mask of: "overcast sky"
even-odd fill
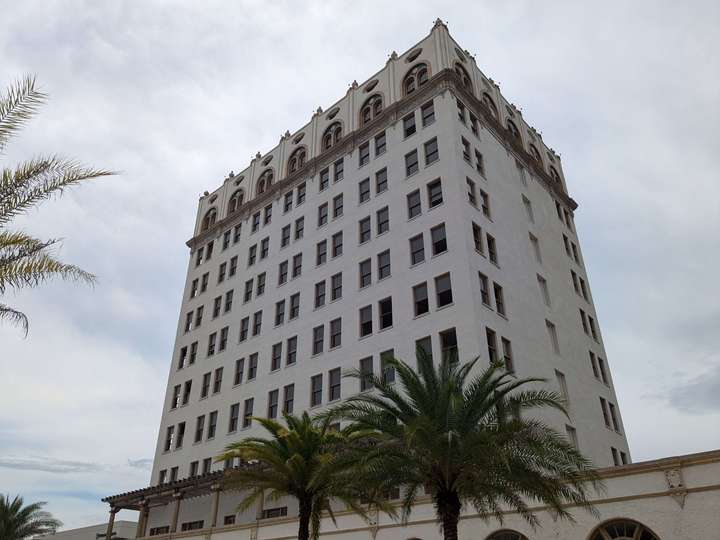
[[[438,16],[447,21],[450,32],[543,135],[543,140],[562,155],[570,193],[580,203],[576,222],[634,461],[720,448],[720,60],[720,2],[584,2],[358,2],[60,2],[23,0],[3,3],[0,24],[0,87],[25,73],[35,73],[52,100],[0,158],[1,166],[38,153],[60,152],[97,166],[123,171],[121,175],[78,188],[15,224],[41,237],[65,237],[61,256],[99,275],[96,289],[60,283],[3,299],[31,315],[31,329],[27,339],[14,327],[0,326],[0,492],[23,494],[28,501],[47,500],[49,509],[69,527],[102,522],[108,515],[100,497],[147,486],[179,309],[198,195],[218,187],[229,170],[242,170],[257,151],[269,151],[287,129],[292,132],[308,121],[315,108],[336,102],[355,78],[361,82],[382,67],[393,50],[402,52],[425,36]]]

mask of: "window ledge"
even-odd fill
[[[414,316],[413,319],[414,320],[420,319],[425,317],[429,316],[430,313],[429,310],[425,312]]]
[[[439,307],[436,307],[436,311],[441,311],[449,308],[454,307],[455,304],[454,301]]]

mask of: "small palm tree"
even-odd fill
[[[51,513],[41,510],[46,502],[38,502],[24,506],[23,497],[17,496],[11,499],[9,495],[0,495],[0,540],[23,540],[36,537],[45,534],[54,533],[58,527],[62,526],[62,522],[52,517]]]
[[[363,435],[358,429],[351,433],[334,429],[329,418],[314,420],[305,411],[302,416],[284,415],[285,426],[271,419],[254,418],[271,435],[270,439],[250,437],[227,446],[224,453],[218,457],[217,461],[239,458],[244,465],[229,471],[225,482],[228,487],[248,490],[237,509],[246,511],[266,496],[272,501],[287,496],[297,498],[299,505],[298,540],[318,539],[322,512],[327,511],[334,522],[331,500],[343,502],[347,506],[367,520],[369,507],[364,506],[360,501],[369,502],[374,506],[392,514],[395,510],[380,497],[375,497],[356,483],[351,470],[338,457],[343,455],[343,449],[353,445],[355,440]]]
[[[353,462],[356,476],[381,490],[403,486],[402,517],[405,522],[422,489],[430,496],[446,540],[457,540],[459,516],[464,506],[470,505],[485,518],[494,516],[502,523],[503,511],[515,511],[535,528],[539,521],[526,501],[534,501],[546,505],[560,517],[572,519],[563,504],[574,503],[593,511],[587,499],[587,481],[598,489],[600,485],[589,461],[553,429],[541,421],[523,414],[545,407],[565,412],[560,397],[555,393],[540,389],[524,388],[543,379],[518,379],[511,375],[500,365],[491,365],[471,379],[470,374],[478,359],[464,364],[446,358],[436,368],[431,358],[418,350],[417,369],[397,359],[389,359],[387,367],[396,371],[400,385],[385,381],[384,377],[351,372],[349,376],[364,379],[375,387],[375,391],[359,394],[348,399],[328,414],[353,422],[347,430],[358,429],[372,443],[347,460]]]
[[[52,196],[61,194],[65,188],[76,185],[83,181],[112,174],[111,172],[84,167],[71,160],[54,155],[36,157],[10,168],[2,168],[0,179],[0,298],[10,289],[16,290],[37,285],[53,277],[94,283],[94,276],[73,265],[66,264],[56,259],[51,251],[60,244],[58,239],[39,240],[23,232],[5,230],[12,219]],[[0,156],[5,149],[9,140],[36,112],[47,96],[35,88],[35,77],[27,77],[12,84],[0,98]],[[21,325],[27,335],[28,320],[25,314],[0,302],[0,320],[4,319]]]

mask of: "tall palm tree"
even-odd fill
[[[298,540],[318,539],[322,512],[327,511],[331,518],[335,520],[331,504],[332,499],[343,503],[367,520],[369,507],[362,505],[361,500],[392,514],[394,510],[387,502],[367,491],[357,484],[351,470],[338,458],[348,446],[354,444],[354,440],[364,435],[357,429],[351,433],[334,429],[331,418],[313,420],[305,411],[302,416],[284,415],[285,426],[271,419],[253,418],[270,434],[270,438],[250,437],[227,446],[224,453],[218,457],[217,461],[239,458],[244,465],[229,472],[225,482],[227,486],[247,490],[239,506],[240,511],[249,509],[265,497],[275,501],[287,495],[296,498],[299,505]]]
[[[20,231],[10,231],[6,229],[12,219],[54,195],[59,195],[67,188],[78,184],[83,181],[113,174],[109,171],[85,167],[72,160],[55,155],[35,157],[12,167],[2,167],[0,179],[0,298],[10,289],[16,290],[37,285],[53,277],[94,283],[94,276],[73,265],[62,263],[53,254],[53,249],[59,245],[59,239],[40,240]],[[0,156],[4,151],[8,142],[35,113],[48,96],[36,88],[34,77],[27,77],[12,84],[0,98]],[[0,301],[0,320],[4,319],[21,325],[27,335],[28,320],[25,314]]]
[[[470,506],[487,519],[493,516],[502,522],[504,511],[515,511],[535,528],[539,522],[528,501],[544,504],[560,517],[572,519],[564,504],[572,503],[593,511],[587,498],[589,486],[601,487],[590,463],[560,434],[540,420],[526,414],[546,407],[565,412],[559,394],[536,387],[543,379],[516,379],[500,365],[491,365],[474,376],[469,376],[478,359],[463,364],[446,358],[436,368],[431,358],[419,350],[416,368],[396,359],[388,359],[387,367],[396,371],[399,384],[388,382],[384,377],[351,372],[348,376],[366,379],[376,390],[350,397],[329,414],[353,422],[348,430],[356,429],[369,435],[370,446],[355,451],[355,457],[348,457],[358,476],[371,485],[387,490],[403,486],[402,517],[405,522],[422,489],[430,496],[446,540],[458,539],[458,522],[463,507]]]
[[[17,496],[11,499],[9,495],[0,495],[0,540],[23,540],[36,537],[43,534],[54,533],[58,527],[62,526],[61,522],[53,517],[50,513],[42,510],[45,502],[32,503],[24,506],[23,497]]]

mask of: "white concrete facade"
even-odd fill
[[[396,357],[412,362],[417,340],[430,337],[433,357],[440,359],[445,331],[454,330],[460,359],[478,357],[486,364],[493,348],[500,358],[507,356],[518,376],[541,376],[568,398],[571,419],[549,412],[544,418],[576,440],[579,447],[599,468],[629,462],[630,456],[572,216],[577,205],[568,195],[560,159],[476,66],[474,59],[453,41],[443,23],[437,23],[427,37],[402,55],[393,54],[385,67],[362,84],[353,84],[346,96],[295,133],[283,135],[279,145],[200,199],[182,304],[151,481],[153,485],[201,474],[228,443],[261,432],[253,425],[242,428],[246,400],[253,399],[253,416],[269,415],[271,392],[277,391],[277,414],[283,409],[284,388],[294,384],[294,412],[319,411],[337,398],[330,374],[360,367],[360,359],[371,358],[374,372],[381,372],[380,354],[391,349]],[[206,525],[207,511],[198,498],[181,505],[176,527]],[[145,532],[163,532],[173,519],[173,504],[151,507]],[[429,311],[416,316],[413,287],[426,283]],[[421,64],[428,70],[427,81],[407,93],[407,76]],[[374,110],[369,121],[362,122],[362,106],[375,94],[382,99],[382,110]],[[323,148],[323,135],[332,124],[339,123],[342,135],[330,148]],[[422,235],[425,260],[413,264],[410,239]],[[238,497],[228,492],[219,499],[221,518],[234,509]],[[372,332],[361,337],[361,308],[371,306]],[[447,246],[434,255],[432,230],[442,225]],[[357,380],[341,379],[339,399],[360,391]],[[392,322],[381,329],[381,301],[391,297]],[[320,375],[322,382],[320,405],[311,402],[311,378]],[[332,277],[342,274],[342,296],[332,301]],[[325,304],[315,307],[316,283],[325,281]],[[361,262],[371,260],[369,285],[361,286]],[[419,190],[420,213],[410,218],[410,197]],[[332,321],[341,320],[340,344],[331,344]],[[418,171],[407,174],[408,154],[417,150]],[[288,341],[296,337],[296,362],[287,363]],[[323,326],[322,352],[313,353],[317,328]],[[362,219],[370,218],[370,240],[361,241]],[[304,146],[304,164],[293,171],[290,162]],[[342,254],[333,257],[333,239],[342,232]],[[291,318],[291,297],[300,294],[299,315]],[[283,323],[275,325],[277,302],[285,301]],[[255,521],[254,511],[235,518],[238,525]],[[327,259],[318,263],[318,243],[326,241]],[[278,370],[271,364],[276,344],[282,348]],[[294,259],[302,253],[302,272],[293,278]],[[258,356],[256,377],[249,381],[251,357]],[[389,251],[390,274],[380,280],[381,266],[387,270],[384,254]],[[262,312],[259,334],[253,335],[254,315]],[[237,361],[243,359],[241,383],[235,384]],[[438,296],[448,275],[452,293]],[[287,280],[280,284],[281,264],[287,260]],[[442,199],[429,186],[440,180]],[[482,290],[480,273],[488,279],[487,297]],[[233,199],[241,189],[243,202],[235,209]],[[304,218],[302,238],[297,238],[298,219]],[[324,203],[327,207],[327,223],[319,223]],[[342,195],[342,216],[333,210]],[[252,281],[249,301],[245,301],[246,283]],[[248,321],[247,338],[242,337],[243,319]],[[289,225],[289,243],[283,247],[284,232]],[[369,197],[364,201],[365,179],[369,180]],[[343,171],[341,180],[334,178],[341,162]],[[293,501],[288,501],[288,516],[293,516]],[[474,184],[474,197],[469,196],[469,181]],[[378,137],[384,133],[384,152]],[[558,338],[554,344],[549,324]],[[298,204],[302,185],[304,202]],[[212,463],[213,472],[224,465]],[[370,146],[364,163],[365,143]]]
[[[54,534],[41,537],[46,540],[105,540],[107,531],[107,523],[58,531]],[[135,538],[137,523],[132,521],[118,520],[113,523],[113,531],[112,540],[121,540]]]

